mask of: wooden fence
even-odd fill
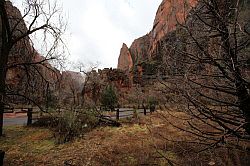
[[[154,111],[149,109],[143,108],[136,109],[132,108],[116,108],[115,110],[115,114],[109,115],[103,115],[107,118],[115,119],[118,120],[124,118],[133,117],[135,115],[142,114],[146,115],[151,112],[152,112]]]
[[[151,109],[148,109],[144,107],[145,108],[140,108],[136,109],[132,108],[117,108],[115,109],[115,113],[111,115],[103,115],[107,118],[114,119],[118,120],[124,118],[133,117],[135,115],[142,114],[147,115],[149,113],[155,111]],[[34,120],[34,113],[38,113],[38,112],[33,110],[35,109],[31,107],[24,107],[20,108],[15,108],[10,109],[7,111],[5,112],[11,113],[9,112],[16,113],[27,113],[27,126],[31,125],[32,124],[32,120]],[[20,110],[18,111],[12,111],[14,110]]]

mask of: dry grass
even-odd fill
[[[0,138],[0,145],[1,149],[5,150],[7,154],[5,159],[6,163],[6,165],[22,165],[26,163],[26,162],[31,163],[36,162],[36,160],[38,160],[54,147],[54,143],[52,139],[52,134],[49,130],[45,129],[40,129],[36,128],[36,129],[24,127],[11,126],[13,127],[7,127],[5,130],[6,136],[2,138]]]
[[[170,161],[179,165],[205,165],[216,163],[216,165],[242,165],[241,159],[249,159],[247,155],[239,157],[238,153],[231,151],[227,153],[223,151],[217,151],[216,153],[208,152],[200,154],[193,154],[185,149],[195,149],[196,147],[189,145],[170,142],[163,138],[169,138],[176,139],[189,137],[186,133],[181,132],[167,123],[165,119],[163,119],[161,113],[154,113],[154,114],[134,120],[131,120],[135,123],[124,123],[122,127],[117,128],[113,127],[104,127],[98,128],[86,134],[73,142],[61,145],[55,145],[54,143],[53,134],[48,129],[20,127],[10,127],[6,128],[6,137],[0,139],[0,147],[7,152],[5,161],[6,165],[71,165],[115,165],[113,166],[127,165],[131,166],[136,165],[169,165]],[[175,116],[184,116],[183,114],[176,112]],[[233,160],[229,162],[222,160],[228,158]],[[172,121],[177,123],[175,120]]]

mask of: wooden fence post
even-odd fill
[[[144,115],[146,115],[147,111],[146,113],[146,109],[144,105],[143,104]]]
[[[32,108],[28,108],[27,115],[28,119],[27,120],[27,126],[31,125],[32,123]]]
[[[4,157],[5,153],[3,150],[0,150],[0,166],[3,166]]]
[[[119,120],[119,107],[116,111],[116,120]]]

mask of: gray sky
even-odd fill
[[[126,43],[129,47],[133,41],[133,40],[149,32],[152,28],[155,15],[158,7],[162,0],[56,0],[63,7],[63,11],[66,16],[68,22],[66,43],[70,52],[68,59],[71,61],[87,63],[94,63],[98,61],[100,63],[99,68],[107,67],[116,67],[120,50],[122,43]],[[15,5],[20,8],[20,0],[13,0]]]

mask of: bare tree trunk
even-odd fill
[[[4,135],[3,134],[3,115],[4,107],[4,103],[2,102],[0,102],[0,136]]]
[[[246,88],[245,88],[244,84],[240,78],[237,78],[236,81],[235,86],[236,84],[237,93],[239,104],[240,110],[242,110],[243,114],[244,115],[246,124],[245,123],[244,128],[249,135],[250,135],[250,97],[248,93]],[[236,77],[238,77],[237,75]]]
[[[8,58],[5,58],[7,57],[1,56],[5,54],[1,54],[0,69],[0,136],[4,135],[3,134],[3,118],[5,98],[6,92],[5,93],[6,82],[5,84],[6,76],[6,70],[5,68],[7,63],[3,62],[7,60],[3,60]]]
[[[58,43],[60,36],[62,33],[63,26],[60,21],[59,24],[60,28],[49,25],[49,23],[53,16],[57,13],[56,6],[51,11],[52,7],[49,7],[49,12],[44,12],[42,8],[43,8],[44,4],[49,3],[47,0],[46,3],[40,2],[27,1],[27,6],[29,10],[25,13],[23,17],[22,16],[15,18],[9,17],[12,15],[12,11],[7,14],[6,7],[8,10],[7,5],[12,5],[12,3],[5,0],[0,0],[0,24],[1,28],[0,29],[1,33],[0,46],[0,137],[3,133],[3,119],[4,107],[6,102],[6,95],[15,95],[20,96],[26,98],[25,94],[23,95],[18,93],[12,92],[7,91],[6,84],[6,78],[7,70],[11,67],[8,64],[8,59],[13,47],[13,51],[17,51],[15,47],[15,44],[20,45],[17,43],[23,40],[28,43],[29,41],[29,36],[37,31],[43,30],[50,33],[53,37],[55,39],[52,45],[51,49],[55,49]],[[26,75],[28,75],[28,69],[26,66],[41,64],[46,61],[53,59],[56,57],[48,56],[50,57],[44,59],[39,62],[26,62],[26,61],[12,65],[12,68],[15,68],[19,66],[25,66],[26,71]],[[47,20],[40,26],[36,26],[38,19],[43,14]],[[30,24],[26,28],[23,19],[27,16],[33,17]],[[44,79],[45,79],[40,72],[36,69],[39,75]],[[22,56],[20,53],[18,56]],[[50,52],[51,50],[47,50]],[[10,14],[10,16],[7,15]]]
[[[249,135],[250,133],[250,96],[244,82],[241,72],[240,68],[238,67],[239,65],[237,53],[238,52],[233,50],[229,40],[229,31],[227,27],[221,23],[222,24],[221,27],[224,31],[224,33],[222,36],[222,41],[226,41],[224,43],[224,47],[228,49],[226,49],[227,55],[229,57],[224,57],[225,61],[227,61],[227,58],[230,59],[231,64],[230,65],[234,72],[234,76],[235,82],[236,92],[239,104],[239,108],[242,112],[244,116],[245,120],[245,123],[244,128]],[[237,44],[236,47],[235,49],[237,49]]]
[[[4,151],[0,150],[0,166],[3,166],[4,157],[5,153]]]
[[[9,24],[7,14],[5,8],[5,0],[0,0],[0,13],[2,29],[2,41],[0,59],[1,59],[0,62],[0,136],[4,135],[3,134],[3,120],[4,106],[6,91],[5,92],[6,84],[6,70],[8,59],[9,48],[8,43],[8,38],[9,38],[7,30],[8,30]]]

